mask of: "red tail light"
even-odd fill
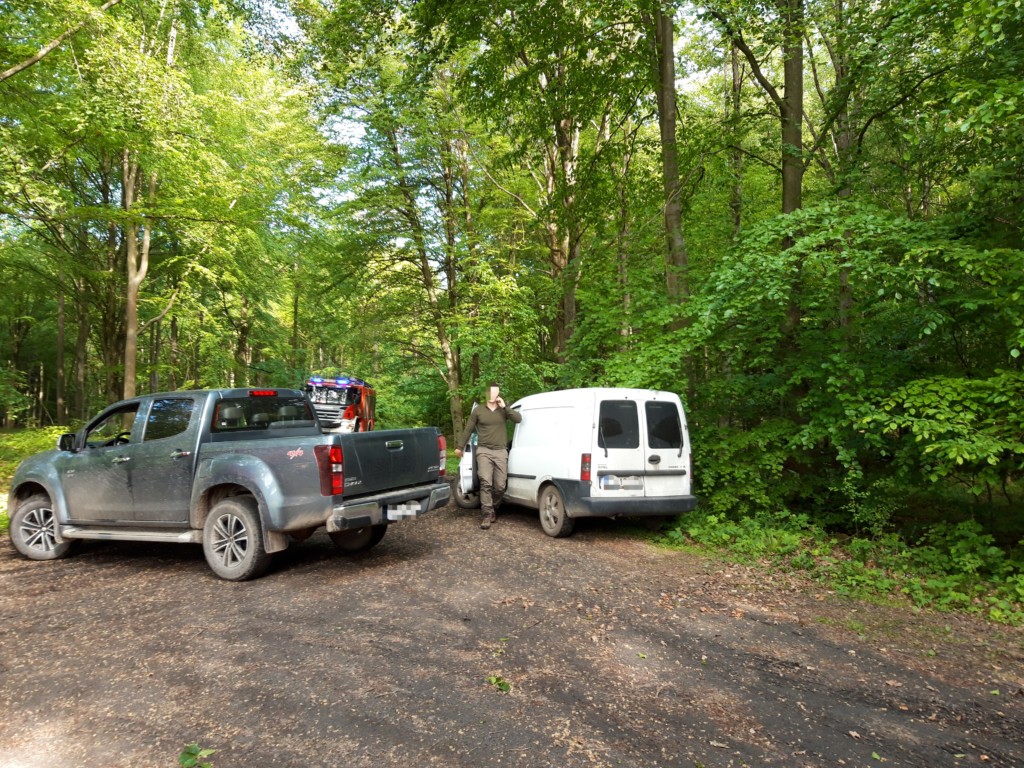
[[[277,390],[269,390],[257,389],[255,390],[251,390],[249,394],[252,397],[272,397],[277,396]]]
[[[591,482],[591,454],[586,453],[581,455],[581,481],[587,482]]]
[[[446,477],[446,472],[447,452],[446,439],[444,435],[438,435],[439,463],[439,477]]]
[[[313,449],[317,459],[320,479],[321,494],[327,496],[342,495],[344,491],[343,451],[341,446],[335,445],[318,445]]]

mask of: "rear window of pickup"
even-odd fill
[[[307,399],[303,397],[249,397],[245,398],[226,398],[218,401],[214,410],[211,428],[212,433],[228,434],[280,429],[316,426],[315,418]]]

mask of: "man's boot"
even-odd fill
[[[496,516],[494,512],[484,512],[482,516],[480,525],[481,529],[489,529],[496,519]]]

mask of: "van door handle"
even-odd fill
[[[649,463],[656,465],[660,463],[661,459],[659,455],[651,455],[648,460]]]
[[[125,463],[130,461],[130,457],[126,457],[117,457],[112,459],[112,463],[116,464]]]
[[[188,451],[180,449],[177,449],[170,455],[172,459],[185,458],[191,456],[191,451]]]
[[[400,449],[404,447],[404,442],[401,440],[389,440],[391,441],[386,441],[385,446],[388,449]]]

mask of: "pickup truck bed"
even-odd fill
[[[218,576],[231,580],[251,579],[266,570],[272,555],[324,525],[338,548],[348,553],[364,551],[380,541],[390,523],[425,513],[447,503],[451,491],[444,477],[445,439],[434,427],[342,434],[323,434],[305,394],[295,390],[234,389],[160,393],[115,403],[74,434],[62,435],[56,450],[30,457],[17,469],[10,490],[11,538],[17,550],[28,558],[42,560],[67,556],[78,539],[104,539],[202,543],[208,564]]]

